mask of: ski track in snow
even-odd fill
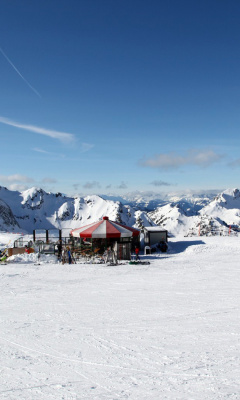
[[[0,398],[4,400],[60,400],[114,400],[119,399],[142,400],[156,399],[177,400],[231,400],[240,398],[240,335],[239,331],[240,279],[239,269],[240,245],[238,238],[207,238],[170,240],[169,253],[145,257],[151,259],[151,265],[121,265],[110,267],[88,264],[64,265],[44,263],[38,266],[28,263],[13,263],[0,266],[1,288],[0,317]]]

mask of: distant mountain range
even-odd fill
[[[63,235],[67,236],[70,230],[97,221],[104,216],[121,223],[141,229],[145,226],[152,226],[159,225],[168,230],[170,235],[203,235],[226,234],[230,231],[236,234],[240,228],[240,193],[238,189],[228,189],[217,195],[213,193],[201,194],[191,194],[187,196],[166,195],[163,199],[150,196],[145,197],[137,192],[135,196],[124,197],[104,196],[93,195],[84,197],[68,197],[60,193],[47,193],[43,189],[34,187],[23,192],[11,191],[4,187],[0,187],[0,230],[5,231],[32,233],[33,229],[63,229]]]
[[[215,191],[208,191],[204,193],[195,191],[187,193],[174,192],[168,193],[163,193],[157,194],[153,192],[140,192],[136,191],[136,192],[129,193],[121,197],[101,195],[104,199],[123,202],[121,203],[130,205],[134,208],[149,212],[154,210],[158,207],[160,207],[169,203],[185,202],[187,206],[187,203],[191,207],[195,205],[199,210],[202,206],[207,204],[211,200],[212,200],[217,196],[219,192]]]

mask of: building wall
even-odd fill
[[[13,248],[8,248],[8,255],[9,257],[13,255],[22,254],[26,253],[25,248],[26,247],[15,247]],[[34,253],[34,249],[33,248],[29,248],[29,253]]]
[[[159,231],[153,232],[149,231],[145,231],[144,234],[144,240],[146,245],[150,245],[150,246],[158,243],[162,241],[167,242],[167,231]]]
[[[153,245],[158,243],[162,241],[166,241],[167,240],[166,236],[166,232],[149,232],[150,238],[150,245]]]
[[[120,260],[131,260],[131,244],[130,242],[126,243],[120,243],[116,242],[114,247],[114,251],[115,251],[117,255],[117,259]]]

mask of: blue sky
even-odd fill
[[[240,123],[240,23],[240,3],[234,0],[169,1],[115,0],[53,0],[49,1],[5,0],[0,5],[1,40],[0,45],[0,135],[1,139],[0,184],[14,190],[22,190],[35,185],[49,191],[70,194],[114,193],[120,195],[137,190],[158,192],[220,189],[239,187],[240,149],[239,127]]]

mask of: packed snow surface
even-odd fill
[[[42,258],[39,266],[29,259],[13,260],[7,265],[0,265],[1,276],[0,329],[0,400],[83,400],[117,400],[121,399],[140,400],[207,400],[240,399],[240,335],[239,331],[240,281],[240,243],[238,237],[198,237],[171,240],[168,253],[140,257],[150,260],[150,265],[131,265],[127,262],[114,266],[87,264],[62,265]]]

